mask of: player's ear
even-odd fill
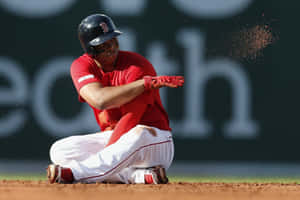
[[[117,38],[115,38],[115,44],[118,49],[119,47],[119,43]]]

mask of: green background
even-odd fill
[[[266,23],[270,24],[274,32],[280,39],[263,50],[262,55],[255,60],[237,60],[250,79],[252,92],[251,109],[251,117],[260,125],[257,137],[250,139],[233,139],[224,137],[221,129],[224,123],[231,115],[231,91],[229,85],[222,79],[213,79],[208,84],[205,96],[205,115],[207,119],[212,120],[215,128],[210,137],[206,138],[197,138],[180,137],[180,133],[174,129],[176,154],[174,160],[218,160],[227,161],[231,160],[244,161],[283,161],[296,162],[300,161],[298,146],[300,140],[298,116],[300,96],[298,92],[298,86],[300,82],[298,62],[299,26],[296,19],[300,17],[297,8],[299,4],[293,1],[285,2],[281,1],[255,0],[246,10],[231,17],[220,19],[213,19],[197,18],[183,13],[173,7],[170,1],[147,1],[147,7],[140,16],[130,16],[114,15],[99,6],[99,1],[76,1],[67,11],[55,16],[44,18],[30,18],[15,15],[0,7],[1,31],[0,44],[0,55],[12,59],[21,64],[23,70],[29,81],[29,88],[31,88],[34,79],[43,64],[55,57],[64,56],[78,57],[83,53],[79,44],[76,30],[79,23],[83,18],[92,13],[104,12],[110,15],[118,26],[129,27],[136,31],[137,52],[146,56],[146,47],[155,40],[163,41],[167,48],[169,58],[178,60],[180,64],[180,74],[184,75],[185,69],[183,61],[184,49],[177,44],[175,32],[188,26],[206,33],[205,60],[213,59],[218,56],[224,56],[224,50],[212,53],[214,49],[221,48],[218,42],[223,36],[239,29],[257,24]],[[32,113],[31,105],[32,101],[29,97],[27,104],[19,105],[28,113],[25,125],[17,132],[10,136],[0,138],[0,159],[32,159],[43,160],[48,159],[48,151],[52,143],[60,137],[53,137],[40,127]],[[53,87],[56,91],[51,93],[51,106],[60,117],[64,118],[71,117],[79,112],[81,105],[77,100],[77,95],[69,76],[58,79]],[[168,111],[172,120],[180,120],[184,111],[183,98],[185,88],[176,90],[168,90]],[[13,106],[0,105],[0,119],[10,112]],[[9,87],[9,82],[0,74],[0,86]]]

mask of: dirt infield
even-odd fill
[[[55,200],[94,199],[115,199],[146,200],[150,199],[161,200],[177,200],[208,199],[206,200],[221,199],[223,200],[232,199],[240,200],[245,199],[253,199],[258,200],[262,199],[266,200],[287,199],[300,199],[300,185],[296,184],[254,183],[183,183],[185,182],[170,183],[166,185],[133,185],[111,184],[75,184],[71,185],[57,184],[50,185],[45,181],[8,181],[2,180],[0,183],[0,199],[7,200],[15,199],[46,200]]]

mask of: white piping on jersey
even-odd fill
[[[79,78],[78,81],[79,83],[85,80],[90,78],[94,78],[94,75],[92,74],[88,74],[90,75],[86,75]]]

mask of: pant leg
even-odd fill
[[[86,158],[90,157],[91,154],[93,154],[97,153],[103,149],[108,142],[109,139],[112,133],[112,131],[106,131],[104,132],[84,135],[72,136],[57,141],[51,146],[50,151],[50,158],[53,163],[56,164],[63,166],[67,165],[67,164],[73,160],[81,161],[86,159]]]
[[[173,160],[174,154],[174,146],[173,141],[171,142],[165,143],[160,145],[156,145],[147,149],[142,150],[139,154],[141,162],[131,163],[133,164],[128,167],[123,169],[122,168],[120,172],[114,173],[106,178],[104,181],[110,183],[140,184],[144,184],[145,183],[144,176],[145,174],[149,174],[149,167],[158,166],[158,165],[162,166],[167,170],[170,166]]]
[[[131,175],[121,174],[122,170],[129,167],[137,168],[149,167],[157,165],[162,165],[166,168],[170,167],[173,157],[173,143],[170,131],[164,131],[154,128],[158,134],[154,137],[145,126],[139,125],[125,134],[115,143],[105,148],[97,154],[94,154],[84,160],[72,160],[66,167],[71,168],[76,181],[89,183],[106,181],[113,177],[115,179],[117,175],[123,176],[122,180],[129,180]],[[168,159],[164,158],[168,157]]]
[[[159,145],[156,145],[149,148],[150,149],[145,149],[140,152],[140,155],[142,155],[144,159],[144,162],[137,163],[133,163],[133,165],[129,167],[124,169],[118,173],[116,175],[113,180],[117,180],[116,178],[119,178],[118,182],[129,183],[140,184],[144,184],[145,182],[144,176],[145,174],[149,174],[149,167],[153,167],[159,165],[163,167],[167,170],[170,166],[173,160],[174,154],[174,146],[173,141]],[[108,182],[110,182],[110,177],[108,177]]]

